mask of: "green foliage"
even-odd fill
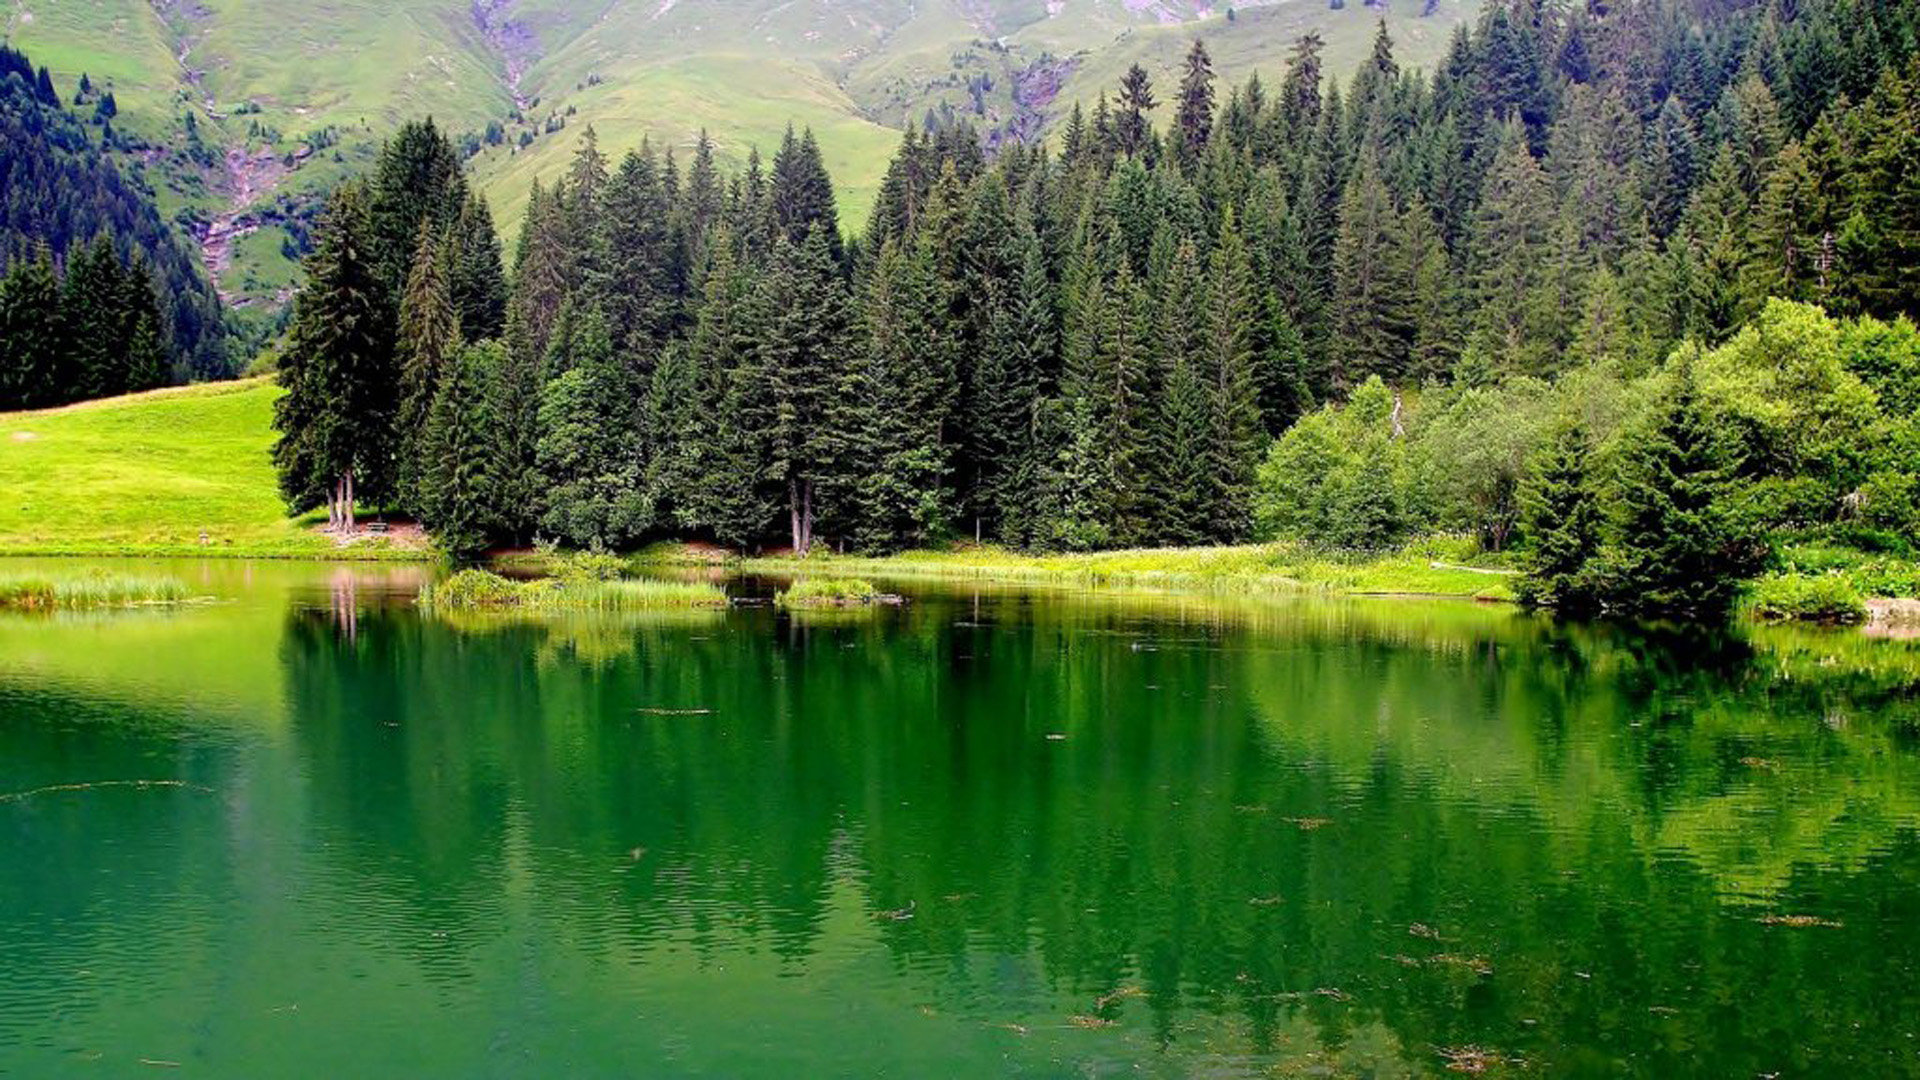
[[[1845,576],[1837,574],[1814,575],[1790,573],[1766,575],[1754,581],[1747,591],[1743,601],[1746,610],[1759,619],[1771,622],[1795,621],[1838,624],[1858,623],[1866,618],[1867,610],[1860,594]]]
[[[877,602],[881,595],[871,582],[856,578],[828,577],[811,577],[797,580],[788,587],[776,592],[775,605],[784,608],[835,607],[864,606]]]

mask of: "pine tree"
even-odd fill
[[[448,281],[449,296],[457,314],[462,338],[477,342],[499,339],[504,333],[509,292],[503,269],[501,245],[487,203],[476,193],[463,204],[450,232],[451,253]]]
[[[417,483],[421,519],[441,549],[457,559],[469,559],[484,552],[499,525],[494,501],[498,488],[496,448],[498,443],[489,391],[507,354],[500,342],[458,346],[442,365],[420,447],[422,468]]]
[[[88,400],[124,393],[128,382],[126,344],[121,334],[126,321],[121,308],[125,295],[122,268],[111,241],[102,233],[83,252],[70,260],[63,285],[60,308],[68,350],[61,363],[63,374],[59,396],[66,400]]]
[[[491,422],[489,448],[492,469],[489,502],[492,523],[502,535],[523,543],[531,540],[537,527],[543,488],[537,457],[540,434],[539,412],[543,389],[542,360],[520,315],[516,312],[509,316],[500,353],[493,363],[486,391]]]
[[[820,509],[815,499],[833,480],[828,468],[832,452],[828,408],[847,349],[849,326],[845,285],[840,276],[830,228],[816,223],[797,249],[777,241],[772,268],[763,285],[770,314],[761,325],[756,354],[767,385],[767,415],[761,419],[760,434],[769,444],[768,476],[784,493],[793,549],[802,557],[810,550]]]
[[[383,287],[364,190],[349,184],[335,193],[315,233],[315,247],[306,264],[306,284],[298,295],[289,343],[280,361],[280,381],[286,392],[275,404],[275,426],[280,436],[273,450],[282,492],[296,513],[325,503],[331,529],[352,531],[356,499],[379,500],[389,494],[393,454],[393,413],[397,383],[393,361],[393,304]]]
[[[398,505],[417,516],[424,513],[427,471],[437,467],[428,457],[429,417],[442,384],[445,366],[461,354],[461,327],[451,299],[448,276],[449,252],[424,219],[418,229],[415,253],[400,306],[395,356],[399,381],[399,401],[394,423],[399,445],[399,460],[396,468]]]
[[[1114,135],[1118,152],[1130,156],[1145,152],[1151,132],[1149,116],[1156,104],[1147,72],[1139,64],[1133,64],[1122,79],[1120,94],[1120,111],[1114,122]]]
[[[469,197],[457,149],[430,119],[405,123],[383,147],[371,180],[367,213],[372,256],[385,294],[396,301],[403,291],[421,225],[424,220],[436,234],[453,225]]]
[[[773,162],[769,196],[772,222],[795,249],[804,247],[813,233],[820,232],[835,266],[842,264],[844,256],[832,183],[823,163],[818,145],[810,128],[797,138],[790,126]]]
[[[1597,603],[1595,559],[1600,549],[1602,513],[1591,474],[1589,437],[1583,425],[1575,419],[1562,424],[1539,455],[1521,491],[1522,527],[1530,542],[1519,590],[1523,602],[1571,614],[1589,610]]]
[[[0,410],[43,407],[63,401],[62,375],[67,352],[61,308],[60,285],[47,247],[39,246],[31,259],[16,259],[0,284]]]
[[[543,356],[547,351],[553,327],[572,288],[571,265],[562,192],[545,192],[536,178],[533,185],[515,259],[514,283],[509,304],[509,320],[518,318],[532,357]]]
[[[1208,382],[1210,421],[1208,460],[1213,478],[1207,533],[1215,540],[1230,542],[1244,540],[1251,530],[1252,483],[1266,442],[1259,402],[1260,387],[1251,343],[1255,308],[1249,258],[1230,210],[1211,256],[1206,277],[1205,316],[1199,364]]]
[[[1190,175],[1198,165],[1206,150],[1213,131],[1215,99],[1213,85],[1214,75],[1210,57],[1203,43],[1197,38],[1187,54],[1175,122],[1177,160]]]
[[[1372,375],[1396,381],[1406,373],[1413,334],[1413,271],[1401,246],[1401,223],[1373,161],[1365,155],[1343,198],[1333,263],[1331,348],[1332,384],[1338,390],[1350,389]]]
[[[1735,487],[1740,460],[1723,423],[1708,410],[1697,385],[1691,359],[1682,359],[1673,375],[1671,388],[1644,428],[1632,434],[1624,445],[1619,488],[1614,492],[1615,526],[1606,597],[1608,606],[1638,614],[1661,614],[1708,618],[1726,613],[1736,597],[1739,582],[1758,567],[1759,548],[1734,516],[1728,501]]]
[[[645,493],[639,434],[640,386],[630,364],[616,351],[606,317],[595,307],[581,313],[567,340],[555,342],[568,353],[566,368],[550,376],[541,392],[537,462],[544,493],[541,527],[548,533],[572,544],[597,550],[616,550],[638,536],[651,524],[651,507]]]

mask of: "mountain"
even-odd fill
[[[1430,66],[1456,24],[1475,15],[1479,0],[1405,0],[1399,9],[1341,0],[1285,0],[1227,8],[1192,0],[335,0],[15,0],[0,18],[0,31],[50,67],[64,94],[83,76],[116,95],[131,166],[148,174],[164,214],[199,242],[223,296],[243,314],[269,318],[290,295],[318,196],[367,163],[382,138],[407,119],[428,114],[465,139],[475,176],[507,232],[515,232],[534,178],[558,176],[586,124],[612,157],[648,138],[684,153],[702,127],[711,130],[724,165],[739,165],[755,145],[770,153],[788,124],[814,128],[836,182],[847,226],[861,224],[903,127],[933,117],[968,117],[995,138],[1038,138],[1072,106],[1113,88],[1129,64],[1142,63],[1170,98],[1180,56],[1194,37],[1205,38],[1228,84],[1256,70],[1278,76],[1286,50],[1306,30],[1323,34],[1329,72],[1343,74],[1364,56],[1378,20],[1385,18],[1406,66]]]
[[[222,310],[188,244],[163,220],[149,188],[122,173],[114,128],[114,97],[95,87],[65,98],[46,67],[36,67],[31,56],[0,46],[0,275],[19,260],[33,260],[42,246],[54,261],[72,270],[97,237],[111,242],[115,264],[136,262],[155,286],[171,337],[161,345],[176,377],[210,378],[231,375]],[[120,286],[93,280],[98,294],[117,297],[111,306],[130,299]],[[142,294],[141,305],[151,312],[153,303]]]

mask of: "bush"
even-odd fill
[[[1858,590],[1846,577],[1836,573],[1814,575],[1794,573],[1768,575],[1755,581],[1750,587],[1746,601],[1748,611],[1755,617],[1772,622],[1797,621],[1836,624],[1851,624],[1863,621],[1868,613]]]
[[[839,607],[868,605],[880,601],[881,595],[872,583],[862,579],[848,578],[817,578],[800,580],[775,595],[776,606],[788,608],[805,607]]]

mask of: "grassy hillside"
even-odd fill
[[[0,554],[135,553],[316,556],[336,554],[331,540],[286,517],[270,459],[272,403],[280,390],[268,380],[258,379],[164,390],[36,412],[0,414]],[[357,548],[350,555],[387,555],[386,548]]]
[[[50,67],[65,94],[84,71],[116,93],[122,131],[147,143],[128,165],[143,170],[183,232],[235,238],[212,246],[221,288],[249,316],[265,320],[285,302],[296,275],[285,251],[289,219],[311,213],[320,195],[367,161],[378,142],[404,119],[430,114],[457,135],[501,125],[506,140],[479,153],[472,166],[509,235],[516,230],[532,180],[559,176],[589,122],[613,157],[647,138],[684,151],[703,127],[713,132],[725,163],[738,166],[755,144],[770,153],[788,123],[814,127],[837,182],[848,227],[861,225],[902,127],[932,112],[971,119],[983,127],[1043,131],[1077,102],[1111,90],[1131,62],[1145,65],[1170,103],[1181,57],[1195,35],[1207,39],[1223,81],[1278,71],[1298,34],[1317,29],[1327,40],[1327,70],[1344,74],[1364,55],[1382,10],[1356,3],[1336,12],[1322,0],[1280,0],[1227,7],[1190,0],[654,0],[618,4],[572,0],[14,0],[0,9],[0,33]],[[1475,15],[1481,0],[1443,0],[1432,16],[1387,12],[1403,66],[1431,66],[1455,24]]]

